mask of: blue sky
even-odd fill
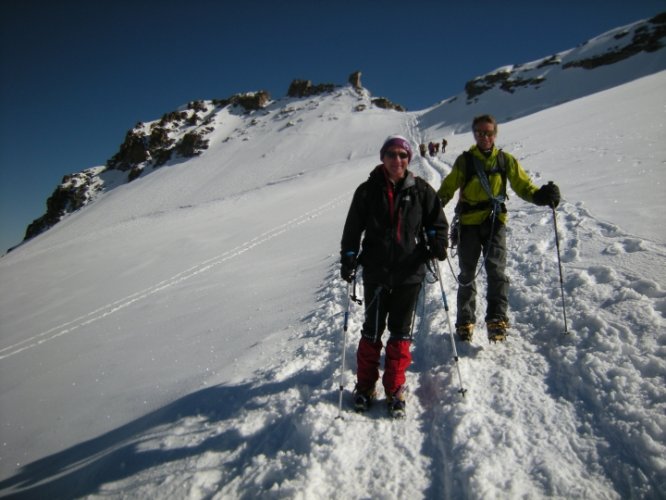
[[[666,9],[665,0],[637,0],[479,1],[414,0],[410,2],[355,0],[321,1],[129,0],[4,0],[0,5],[0,253],[21,241],[27,224],[45,212],[45,201],[65,174],[104,164],[117,150],[127,130],[140,121],[151,121],[191,100],[223,98],[242,91],[268,90],[274,99],[284,97],[292,79],[305,78],[317,83],[345,84],[351,71],[362,70],[362,84],[376,96],[385,96],[411,110],[420,110],[463,91],[465,81],[504,65],[528,62],[570,48],[610,29],[652,16]]]

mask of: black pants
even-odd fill
[[[490,218],[479,225],[462,225],[458,250],[460,271],[457,299],[457,325],[470,323],[474,324],[476,320],[476,284],[474,278],[480,256],[486,254],[485,267],[487,278],[487,307],[485,321],[492,321],[507,320],[509,280],[505,274],[506,262],[506,230],[505,225],[496,220],[494,226]]]
[[[389,289],[378,284],[364,283],[364,298],[366,306],[365,319],[362,329],[362,335],[369,340],[376,342],[380,340],[383,333],[387,326],[390,333],[390,339],[411,340],[412,334],[412,328],[418,296],[421,288],[421,283],[402,285]]]

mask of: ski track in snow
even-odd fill
[[[175,275],[145,289],[93,310],[70,321],[47,330],[22,341],[0,349],[0,360],[7,358],[43,344],[107,317],[135,303],[143,300],[155,294],[199,275],[229,260],[237,257],[256,247],[265,243],[302,224],[307,222],[336,207],[350,196],[346,193],[306,213],[294,218],[235,247],[176,274]]]
[[[506,344],[488,344],[480,323],[472,344],[457,344],[465,397],[460,396],[447,321],[437,283],[427,284],[418,309],[412,365],[408,373],[408,417],[401,422],[388,419],[381,398],[366,416],[349,411],[362,306],[352,305],[346,348],[343,412],[339,415],[338,400],[346,284],[338,278],[335,258],[317,295],[319,305],[284,347],[285,365],[280,356],[249,380],[219,389],[228,402],[223,409],[199,396],[199,409],[133,436],[132,455],[147,456],[161,452],[174,458],[153,464],[104,485],[93,498],[119,495],[148,498],[157,484],[164,497],[213,498],[535,498],[545,497],[602,498],[651,497],[663,489],[665,408],[663,382],[664,335],[662,318],[648,314],[651,307],[663,311],[666,294],[651,280],[634,278],[610,263],[589,267],[585,262],[601,245],[615,258],[617,248],[639,253],[645,244],[664,255],[663,247],[632,239],[592,219],[584,209],[564,203],[558,210],[565,277],[564,284],[570,334],[564,336],[552,217],[545,209],[531,206],[513,211],[514,228],[509,236],[512,331]],[[171,279],[166,286],[220,263],[330,206],[326,205]],[[455,281],[445,262],[441,265],[454,320],[455,316]],[[484,310],[484,275],[479,276],[479,311]],[[640,377],[622,377],[624,371],[640,371]],[[626,387],[626,381],[641,380],[641,387]],[[655,401],[653,407],[641,407],[642,399]],[[600,308],[586,310],[591,302]],[[633,325],[630,333],[621,324]]]

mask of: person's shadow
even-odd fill
[[[293,431],[293,415],[284,415],[272,420],[251,436],[241,435],[235,427],[210,436],[195,444],[186,441],[180,446],[167,449],[146,449],[145,442],[154,436],[154,430],[170,426],[175,427],[188,418],[206,419],[209,429],[242,415],[244,408],[254,404],[253,400],[265,400],[294,386],[321,383],[320,377],[311,373],[300,373],[288,379],[278,382],[247,383],[234,386],[221,386],[204,389],[184,397],[164,407],[105,434],[29,464],[12,477],[0,482],[0,496],[12,498],[58,499],[80,497],[97,492],[101,485],[133,476],[144,470],[208,452],[238,452],[234,459],[225,462],[225,469],[238,470],[251,461],[253,455],[260,452],[270,457],[278,452],[287,434]],[[308,452],[306,440],[292,439],[288,445],[300,452]],[[198,420],[197,430],[205,424]],[[195,443],[199,438],[192,436]]]

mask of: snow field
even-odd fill
[[[232,139],[187,165],[170,166],[114,191],[0,261],[2,329],[0,491],[29,498],[388,498],[660,498],[666,475],[665,309],[666,255],[661,225],[628,226],[613,199],[640,200],[645,185],[597,183],[599,190],[585,191],[600,178],[594,171],[623,168],[616,159],[636,156],[660,127],[654,115],[654,87],[663,87],[665,71],[615,90],[508,123],[501,131],[539,184],[555,178],[565,197],[557,211],[569,334],[565,337],[552,213],[511,197],[508,246],[512,333],[505,344],[488,344],[481,320],[472,344],[457,344],[465,398],[461,397],[439,285],[427,283],[417,314],[406,420],[389,421],[381,400],[367,416],[337,410],[346,286],[338,277],[338,244],[351,193],[378,161],[377,147],[388,133],[400,132],[417,141],[451,132],[446,123],[425,129],[415,114],[377,112],[347,116],[359,98],[345,91],[289,111],[292,126],[266,114],[252,126],[248,116],[234,125]],[[470,145],[470,134],[453,134],[444,156],[414,161],[413,169],[436,185],[457,154]],[[610,105],[639,90],[648,121],[635,120],[621,145],[600,128],[607,122],[616,130],[623,110]],[[355,352],[363,310],[353,305],[345,351],[345,403],[353,386]],[[588,166],[574,175],[561,159],[580,146],[579,134],[594,129],[594,147],[577,149],[576,163]],[[652,172],[643,210],[649,221],[658,208],[652,201],[664,173]],[[448,264],[441,264],[445,288],[454,319],[456,285]],[[478,279],[478,317],[484,315],[484,272]],[[647,156],[643,159],[654,171],[659,165]]]

